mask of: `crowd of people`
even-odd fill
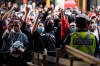
[[[21,4],[19,5],[11,3],[13,2],[8,1],[1,4],[0,11],[0,53],[0,63],[3,64],[1,65],[6,64],[10,66],[19,66],[24,64],[28,61],[31,61],[31,52],[39,52],[41,53],[45,50],[43,49],[47,49],[47,51],[56,51],[56,48],[64,48],[65,45],[70,45],[70,40],[72,35],[73,36],[75,35],[72,33],[76,33],[78,31],[86,31],[91,34],[95,34],[93,35],[96,36],[96,41],[94,38],[93,45],[95,47],[91,47],[94,49],[93,52],[94,53],[96,46],[99,48],[96,50],[99,50],[100,38],[100,9],[98,8],[91,7],[89,12],[82,13],[77,7],[73,8],[70,8],[62,9],[61,5],[57,11],[52,3],[50,6],[43,6],[42,4],[38,5],[35,4],[35,2],[28,2],[28,4]],[[49,55],[56,56],[55,53],[48,53]],[[87,26],[88,26],[87,28],[85,22],[89,22]],[[82,30],[78,30],[78,27],[82,28]],[[78,35],[81,37],[84,36],[84,32],[83,35],[81,32],[82,36]],[[76,18],[81,17],[83,18],[78,19]],[[96,43],[98,45],[95,46],[94,44]],[[88,43],[89,45],[92,41],[89,43]],[[89,50],[85,50],[83,51],[87,51]],[[78,41],[74,42],[77,43],[77,42]],[[90,52],[92,52],[91,50]],[[83,16],[84,15],[86,16]],[[89,21],[86,21],[87,20]],[[85,28],[87,29],[84,29]]]

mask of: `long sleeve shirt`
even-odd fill
[[[20,31],[21,32],[17,33],[10,31],[12,32],[6,31],[5,31],[2,37],[3,41],[3,45],[1,49],[1,51],[8,51],[12,44],[16,41],[21,41],[24,45],[24,47],[26,47],[28,43],[28,39],[26,35]]]
[[[67,19],[61,19],[61,36],[62,40],[64,40],[66,36],[70,33],[70,31],[69,27],[70,27]]]

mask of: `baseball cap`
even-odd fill
[[[76,23],[81,23],[79,22],[85,23],[89,23],[90,22],[90,18],[85,14],[80,14],[76,16]]]
[[[21,24],[21,21],[19,20],[14,20],[14,24],[15,22]]]

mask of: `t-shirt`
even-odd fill
[[[41,36],[41,35],[37,33],[37,31],[33,34],[32,38],[33,36],[33,51],[36,52],[43,52],[46,47],[47,51],[55,51],[56,50],[55,45],[55,41],[52,39],[53,38],[48,35],[45,35],[45,34]],[[48,54],[51,55],[55,55],[52,53]]]
[[[36,52],[43,51],[44,49],[45,39],[45,35],[41,36],[37,33],[37,30],[32,36],[33,42],[32,40],[33,47],[33,51]]]

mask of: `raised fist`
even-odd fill
[[[5,4],[3,4],[2,3],[1,8],[5,7]]]
[[[49,11],[53,10],[50,6],[48,9]]]
[[[14,3],[13,8],[18,8],[18,6],[19,5],[15,4]]]
[[[26,10],[26,12],[29,12],[30,9],[27,5]]]

